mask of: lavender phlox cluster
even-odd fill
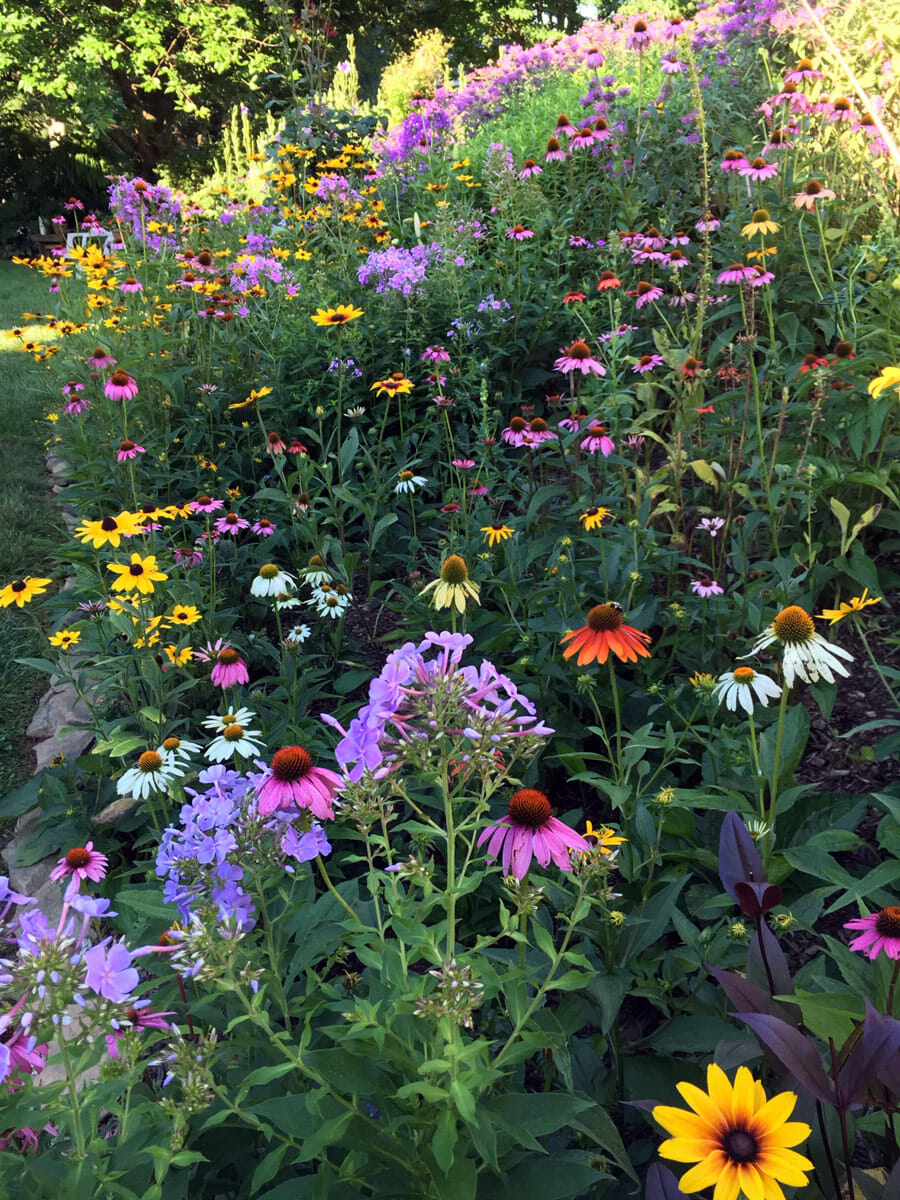
[[[180,920],[188,924],[199,911],[210,910],[219,924],[234,923],[244,933],[255,926],[255,908],[243,884],[247,870],[277,865],[292,874],[291,859],[303,863],[328,853],[331,848],[321,827],[314,823],[307,829],[308,815],[298,810],[294,812],[275,811],[269,818],[260,818],[256,803],[256,790],[268,777],[263,763],[259,763],[260,771],[244,775],[219,763],[200,773],[199,780],[206,790],[185,789],[192,800],[181,807],[178,825],[166,828],[157,855],[156,874],[164,878],[163,898],[177,906]]]
[[[432,263],[443,261],[443,249],[438,242],[415,246],[410,249],[396,247],[370,252],[366,260],[358,269],[357,275],[361,286],[374,286],[376,293],[396,291],[407,297],[420,294],[425,286],[427,269]]]
[[[496,753],[530,754],[552,730],[541,722],[531,701],[487,659],[478,667],[461,665],[463,652],[473,641],[470,635],[428,632],[419,644],[408,642],[389,655],[380,674],[370,682],[368,701],[345,730],[332,715],[323,714],[321,718],[341,732],[342,738],[336,749],[336,759],[351,781],[359,781],[365,772],[380,775],[404,762],[416,762],[431,754],[442,738],[449,737],[460,743],[459,764],[486,767],[496,764]]]
[[[359,192],[351,186],[348,180],[344,175],[332,174],[325,174],[320,177],[314,193],[318,199],[349,206],[363,203],[363,198]]]
[[[266,281],[289,288],[295,283],[294,277],[277,258],[261,254],[241,254],[229,268],[231,272],[230,285],[235,292],[244,293],[262,286]]]
[[[141,978],[134,961],[157,948],[148,946],[132,950],[122,941],[107,937],[91,943],[93,921],[115,917],[108,900],[66,889],[60,918],[55,925],[48,921],[34,899],[11,890],[7,877],[0,878],[0,932],[5,956],[0,962],[0,989],[7,1009],[0,1018],[0,1080],[14,1087],[17,1076],[40,1070],[45,1065],[49,1037],[65,1038],[73,1023],[71,1011],[75,1005],[83,1011],[78,1024],[78,1037],[89,1040],[101,1034],[109,1036],[136,1023],[133,1016],[149,1002],[132,998]],[[144,1023],[160,1029],[159,1014],[146,1014]]]
[[[178,227],[182,214],[181,203],[167,186],[159,184],[150,184],[140,178],[129,179],[123,175],[110,185],[110,210],[121,225],[130,227],[133,236],[158,253],[165,248],[173,248],[176,244],[176,234],[168,229],[148,230],[149,223]]]

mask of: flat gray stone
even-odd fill
[[[90,729],[71,729],[63,737],[51,737],[41,741],[34,748],[36,763],[35,774],[49,766],[62,754],[67,760],[72,761],[85,752],[94,740],[95,735]]]
[[[91,720],[90,711],[72,684],[64,684],[51,688],[41,699],[26,732],[28,738],[41,739],[54,737],[57,731],[65,726],[83,725]]]

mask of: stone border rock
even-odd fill
[[[61,755],[74,760],[94,742],[94,732],[85,727],[91,718],[88,707],[79,696],[73,684],[51,679],[50,686],[41,699],[26,732],[28,738],[35,740],[35,776]],[[30,866],[18,866],[17,850],[32,834],[42,812],[36,807],[17,819],[14,835],[1,852],[7,867],[11,886],[24,894],[34,896],[49,921],[58,921],[62,908],[62,891],[59,884],[48,878],[58,859],[46,858]],[[59,497],[67,487],[67,464],[51,451],[46,455],[46,465],[51,481],[51,492]],[[64,524],[71,531],[78,522],[78,516],[73,506],[62,502],[61,513]],[[74,576],[64,582],[63,592],[75,584]],[[66,623],[76,619],[78,614],[73,611],[66,616]]]

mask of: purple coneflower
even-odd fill
[[[138,387],[135,379],[120,368],[113,373],[104,386],[105,395],[110,399],[117,402],[133,399],[138,395]]]
[[[486,857],[491,860],[501,857],[501,866],[505,876],[513,875],[521,881],[527,873],[533,857],[545,868],[552,861],[562,870],[571,871],[571,851],[587,853],[591,845],[581,836],[553,816],[549,801],[545,793],[529,788],[518,789],[510,798],[507,815],[483,831],[478,840],[479,847],[487,842]]]
[[[584,375],[593,374],[599,376],[605,376],[606,370],[602,364],[593,357],[588,343],[580,339],[576,339],[568,348],[561,348],[561,355],[554,363],[555,368],[562,373],[574,373],[579,371]]]
[[[767,163],[765,159],[758,156],[751,161],[740,168],[739,172],[742,177],[751,178],[758,181],[767,180],[773,178],[778,172],[779,167],[777,163]]]
[[[216,654],[216,660],[211,673],[211,681],[213,685],[224,689],[239,684],[249,683],[249,676],[246,664],[235,649],[226,643]],[[196,657],[200,657],[199,652]]]
[[[218,510],[224,507],[224,501],[212,497],[208,495],[202,495],[189,504],[191,511],[208,514]]]
[[[125,278],[119,286],[119,290],[124,293],[138,293],[143,291],[143,284],[134,277],[129,276]]]
[[[120,442],[117,452],[117,462],[122,462],[135,459],[138,455],[146,452],[145,448],[137,444],[130,440],[126,439]]]
[[[290,811],[292,807],[310,810],[318,819],[333,819],[332,799],[341,785],[341,777],[335,772],[328,769],[314,767],[310,754],[301,746],[294,745],[280,748],[274,754],[271,766],[271,774],[257,791],[258,808],[261,815],[267,817],[277,810]]]
[[[115,366],[118,361],[109,355],[101,347],[95,347],[93,354],[86,361],[87,365],[94,371],[103,371]]]
[[[599,452],[606,458],[614,451],[615,447],[613,440],[609,437],[603,424],[593,422],[586,431],[586,435],[580,444],[581,449],[592,455]]]
[[[635,289],[629,290],[629,294],[636,297],[635,303],[636,309],[640,310],[641,308],[658,300],[663,294],[663,289],[657,285],[651,284],[643,280],[639,281]]]
[[[755,272],[754,267],[740,263],[734,263],[717,275],[717,283],[724,284],[733,284],[751,280],[755,277]]]
[[[105,877],[108,865],[108,856],[93,849],[93,842],[89,840],[84,847],[72,847],[51,871],[50,879],[56,881],[72,878],[67,890],[78,891],[82,881],[90,880],[96,883]]]
[[[519,173],[519,178],[522,179],[539,176],[542,172],[542,168],[538,165],[534,159],[529,158],[524,161],[521,171]]]
[[[273,535],[276,531],[276,524],[265,518],[259,518],[251,527],[252,532],[263,537],[268,537]]]
[[[511,239],[522,241],[530,239],[534,237],[534,232],[521,225],[518,224],[506,231],[506,236]]]
[[[239,532],[249,527],[249,521],[240,517],[236,512],[229,512],[216,520],[214,523],[214,530],[220,534],[231,534],[236,536]]]
[[[723,172],[730,173],[739,171],[744,167],[748,165],[748,161],[743,152],[735,149],[729,149],[725,154],[720,164],[720,168]]]
[[[648,47],[652,40],[652,36],[646,22],[639,17],[634,23],[625,41],[626,48],[641,53]]]
[[[690,585],[691,591],[702,598],[706,599],[716,595],[720,595],[724,594],[724,590],[718,583],[708,576],[702,576],[697,580],[692,581]]]
[[[641,356],[638,360],[632,367],[633,373],[645,373],[651,371],[656,367],[665,364],[662,356],[658,354],[646,354]]]
[[[546,149],[545,158],[545,162],[565,162],[568,156],[566,152],[562,150],[560,143],[555,136],[551,136],[548,140]]]

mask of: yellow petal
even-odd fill
[[[694,1138],[708,1136],[715,1136],[717,1129],[706,1120],[704,1116],[673,1107],[657,1106],[652,1111],[653,1118],[675,1137],[683,1137]]]
[[[757,1157],[757,1166],[767,1174],[778,1178],[781,1182],[794,1187],[804,1186],[807,1182],[806,1176],[804,1172],[813,1170],[813,1163],[804,1156],[790,1150],[763,1150]]]
[[[726,1196],[726,1200],[737,1200],[737,1180],[731,1167],[729,1157],[721,1150],[717,1150],[686,1173],[679,1182],[679,1189],[685,1192],[699,1191],[731,1176],[734,1180],[734,1190]],[[721,1200],[717,1185],[716,1200]]]
[[[730,1113],[730,1104],[723,1110],[712,1097],[693,1084],[685,1082],[677,1084],[678,1091],[695,1113],[702,1117],[712,1129],[722,1129],[726,1126]]]
[[[758,1140],[776,1131],[783,1126],[793,1111],[797,1100],[796,1094],[792,1092],[783,1092],[776,1095],[756,1112],[751,1131]]]
[[[764,1149],[768,1151],[796,1145],[809,1137],[811,1130],[809,1125],[799,1122],[787,1122],[777,1129],[773,1129],[760,1139]]]
[[[733,1088],[731,1113],[734,1126],[740,1129],[750,1129],[755,1110],[756,1090],[754,1077],[746,1066],[740,1066],[737,1072]]]
[[[706,1158],[706,1156],[722,1149],[718,1139],[706,1137],[677,1137],[663,1142],[658,1149],[658,1153],[663,1157],[680,1162],[698,1162]]]
[[[749,1200],[768,1200],[762,1176],[753,1163],[736,1164],[735,1169],[738,1175],[739,1185]]]

